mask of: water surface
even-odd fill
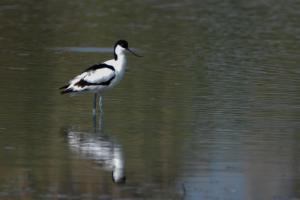
[[[0,94],[0,199],[194,199],[263,200],[267,199],[290,200],[300,199],[300,123],[300,72],[299,68],[300,38],[300,5],[298,1],[218,1],[115,1],[106,2],[98,1],[29,1],[14,0],[0,2],[0,57],[1,61],[0,76],[1,81]],[[124,39],[144,57],[139,58],[129,55],[129,64],[125,78],[118,87],[104,96],[104,114],[102,131],[94,131],[92,115],[92,94],[72,97],[59,95],[58,88],[75,75],[91,65],[112,58],[111,48],[117,39]],[[113,177],[115,169],[121,181],[115,181]]]

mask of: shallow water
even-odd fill
[[[300,113],[300,72],[299,68],[300,38],[300,3],[296,1],[218,1],[113,1],[107,2],[95,1],[85,2],[76,0],[67,2],[53,1],[12,0],[0,2],[0,77],[2,85],[0,89],[0,199],[182,199],[275,200],[300,199]],[[59,95],[58,88],[75,75],[89,66],[112,57],[111,48],[117,39],[127,39],[131,47],[145,57],[139,58],[129,55],[129,64],[124,80],[115,89],[104,96],[104,113],[101,132],[94,129],[91,108],[93,95],[83,95],[72,97]],[[121,177],[127,177],[118,182],[112,179],[115,168]]]

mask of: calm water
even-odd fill
[[[0,81],[0,199],[137,199],[270,200],[300,200],[300,124],[300,2],[295,0],[281,1],[226,1],[216,0],[158,1],[154,0],[140,1],[61,1],[5,0],[0,2]],[[94,131],[91,112],[92,94],[73,97],[59,95],[58,88],[68,80],[88,66],[112,57],[110,47],[120,38],[127,39],[132,47],[145,57],[139,58],[129,55],[129,65],[125,78],[118,87],[104,96],[104,115],[102,131]]]

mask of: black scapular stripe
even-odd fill
[[[100,64],[96,64],[86,69],[84,72],[90,71],[94,71],[98,69],[108,68],[109,69],[113,71],[115,71],[115,68],[113,66],[102,63]]]
[[[74,85],[81,87],[90,86],[100,86],[98,85],[108,86],[115,77],[115,74],[113,77],[106,81],[105,81],[98,83],[91,83],[82,79],[78,82]]]

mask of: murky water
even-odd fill
[[[0,81],[0,199],[194,199],[263,200],[267,199],[282,200],[300,200],[300,56],[300,5],[299,1],[219,1],[100,1],[31,1],[12,0],[0,2]],[[94,130],[92,115],[92,94],[72,97],[59,95],[58,88],[75,75],[91,65],[111,58],[111,48],[117,39],[124,39],[144,57],[140,59],[129,55],[129,65],[125,78],[118,87],[104,96],[103,128],[101,132]]]

